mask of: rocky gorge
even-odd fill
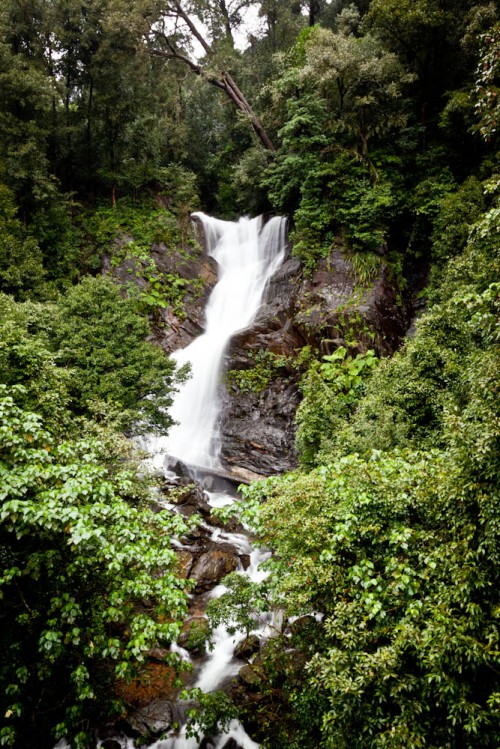
[[[294,416],[301,398],[299,384],[303,368],[300,357],[328,354],[343,344],[354,354],[373,348],[379,356],[389,355],[396,350],[410,324],[413,312],[411,304],[403,298],[396,274],[382,255],[376,273],[369,280],[361,280],[340,242],[333,246],[328,257],[321,259],[312,274],[305,274],[300,260],[294,257],[288,245],[287,257],[266,288],[262,307],[253,323],[233,337],[225,357],[226,378],[221,389],[221,457],[223,465],[243,480],[284,472],[296,467]],[[186,294],[182,316],[176,315],[170,307],[161,311],[161,319],[155,330],[154,340],[168,353],[186,345],[203,330],[205,302],[216,280],[216,265],[205,253],[193,254],[188,262],[156,246],[152,251],[159,269],[166,273],[174,269],[190,278],[201,278],[204,290],[202,295]]]
[[[394,352],[409,325],[409,313],[389,265],[381,256],[376,275],[363,282],[338,243],[308,276],[288,244],[285,259],[266,286],[259,312],[249,326],[235,333],[224,356],[225,373],[220,384],[220,468],[195,473],[180,461],[171,461],[163,487],[172,510],[189,517],[196,514],[201,520],[177,548],[179,574],[194,581],[189,613],[178,641],[183,657],[191,660],[198,681],[207,661],[206,642],[211,633],[205,610],[225,576],[236,570],[244,573],[250,567],[252,550],[243,528],[235,522],[225,525],[212,514],[211,492],[234,495],[239,484],[293,469],[298,464],[295,449],[295,413],[301,400],[300,381],[309,362],[344,345],[352,354],[374,349],[380,357]],[[151,253],[159,272],[167,276],[177,274],[195,283],[187,286],[181,311],[170,306],[160,310],[153,334],[154,340],[169,354],[193,341],[204,329],[205,304],[217,280],[217,264],[193,243],[188,252],[173,252],[160,245],[153,246]],[[180,685],[168,663],[168,653],[152,653],[141,678],[122,692],[130,707],[130,716],[124,727],[124,735],[142,736],[148,742],[159,738],[183,720],[189,704],[179,703]],[[238,637],[229,651],[228,662],[232,664],[223,683],[213,681],[213,687],[228,689],[238,704],[252,705],[254,686],[259,680],[260,650],[266,647],[267,638],[254,634],[249,638]],[[179,675],[182,683],[193,685],[194,677],[187,672]],[[220,747],[239,747],[232,736]],[[118,268],[117,276],[125,278],[126,268]],[[220,746],[207,740],[199,746]],[[295,623],[290,634],[301,628]]]

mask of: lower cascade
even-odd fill
[[[263,218],[242,218],[237,222],[224,221],[210,217],[201,212],[193,214],[193,218],[201,222],[204,228],[207,251],[218,263],[219,279],[207,303],[205,332],[185,348],[174,353],[173,357],[179,366],[190,364],[190,378],[181,387],[171,408],[171,415],[177,423],[172,427],[168,436],[151,441],[149,449],[156,457],[155,462],[159,468],[163,462],[162,454],[166,453],[190,466],[210,468],[219,468],[220,442],[217,425],[220,406],[219,389],[223,357],[232,336],[252,323],[261,306],[263,293],[267,283],[284,259],[286,220],[275,216],[265,223]]]
[[[219,278],[207,303],[205,332],[184,349],[176,352],[173,356],[179,366],[189,364],[191,377],[180,387],[170,412],[176,422],[168,436],[149,440],[148,449],[157,468],[164,467],[166,454],[170,463],[175,458],[190,467],[194,474],[198,468],[220,468],[220,441],[217,424],[220,408],[220,379],[225,351],[232,336],[252,323],[260,308],[266,285],[285,257],[286,219],[275,217],[266,222],[260,217],[252,219],[243,218],[236,222],[222,221],[197,212],[192,218],[201,222],[204,230],[207,251],[218,263]],[[207,660],[195,674],[191,685],[208,692],[219,688],[228,678],[236,675],[242,664],[235,661],[234,651],[245,635],[241,633],[229,635],[223,626],[214,631],[213,648]],[[244,535],[224,533],[224,541],[232,543],[240,552],[250,554],[250,564],[245,571],[240,565],[238,571],[256,581],[266,577],[259,565],[270,553],[253,549]],[[206,748],[223,749],[227,745],[250,749],[258,749],[258,744],[253,741],[237,721],[231,721],[228,731],[203,744]],[[186,737],[182,728],[180,734],[155,742],[150,749],[195,749],[200,745],[196,739]],[[233,501],[228,495],[207,494],[209,504],[215,506]],[[226,588],[218,584],[208,595],[212,598],[221,595]],[[214,530],[214,538],[221,533]]]

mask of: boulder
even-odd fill
[[[262,680],[262,675],[259,669],[253,666],[254,665],[247,664],[240,669],[238,673],[238,677],[241,683],[243,683],[247,688],[257,687],[261,684]]]
[[[257,635],[250,635],[247,637],[237,645],[234,652],[235,656],[247,660],[257,653],[260,648],[260,641]]]
[[[204,552],[197,560],[189,576],[196,580],[196,591],[208,590],[220,581],[225,576],[236,569],[238,564],[238,558],[236,549],[227,543]]]
[[[186,549],[180,549],[176,550],[177,564],[177,573],[180,577],[185,579],[190,576],[190,572],[192,568],[194,560],[193,554]]]
[[[210,629],[209,622],[205,616],[191,616],[184,622],[181,633],[178,639],[178,643],[187,650],[195,655],[203,655],[206,650],[206,642]]]
[[[156,699],[133,713],[129,719],[130,724],[134,730],[142,736],[155,737],[160,736],[171,728],[173,721],[173,711],[171,702],[163,699]]]

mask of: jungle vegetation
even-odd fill
[[[148,338],[159,307],[182,304],[185,282],[174,275],[162,277],[148,253],[153,242],[182,249],[188,212],[199,208],[224,218],[270,211],[289,215],[293,250],[307,274],[340,241],[364,278],[382,261],[389,263],[408,305],[417,293],[426,305],[413,334],[393,356],[379,361],[371,351],[351,356],[345,349],[309,362],[296,422],[300,469],[247,488],[241,511],[261,541],[274,550],[269,579],[252,592],[233,581],[213,617],[249,619],[248,601],[284,608],[285,622],[298,618],[272,641],[260,663],[256,700],[232,705],[267,749],[474,749],[500,746],[498,309],[499,305],[500,169],[498,150],[500,63],[500,7],[496,0],[82,0],[2,0],[0,18],[0,745],[51,747],[64,736],[78,749],[92,746],[95,727],[123,709],[114,686],[138,673],[152,646],[175,641],[186,611],[186,581],[178,577],[170,539],[187,532],[186,520],[150,509],[152,480],[140,470],[130,436],[141,429],[168,429],[167,407],[181,374]],[[124,255],[133,257],[142,279],[138,292],[102,270]]]

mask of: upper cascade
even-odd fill
[[[225,351],[232,336],[252,323],[260,308],[266,284],[283,262],[286,242],[286,218],[275,217],[266,222],[261,218],[241,218],[236,222],[220,220],[199,212],[192,216],[202,222],[205,235],[207,251],[217,262],[219,277],[208,301],[205,313],[205,332],[185,348],[174,353],[172,357],[180,367],[189,362],[191,375],[180,388],[171,407],[171,415],[177,423],[171,428],[167,438],[162,438],[155,447],[189,465],[214,469],[220,467],[220,438],[218,428],[218,418],[220,410],[220,376]]]

